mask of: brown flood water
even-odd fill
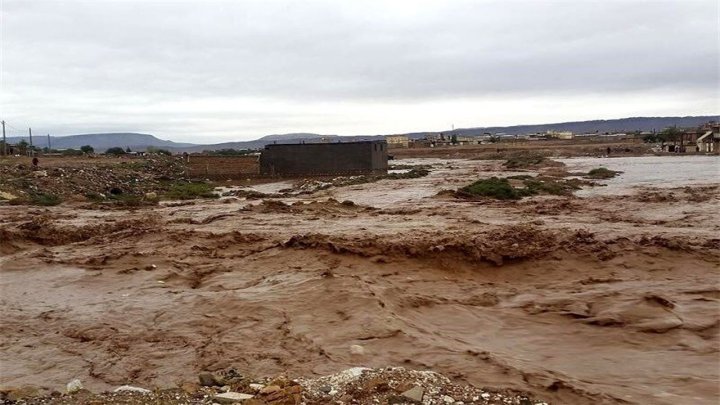
[[[720,296],[718,220],[706,214],[717,210],[720,194],[718,177],[676,180],[676,184],[648,184],[629,161],[608,159],[567,162],[572,172],[582,165],[624,170],[621,192],[581,192],[582,197],[535,197],[518,202],[471,202],[435,196],[439,190],[460,187],[479,177],[509,174],[495,161],[407,159],[402,164],[432,164],[429,177],[348,186],[292,198],[293,205],[237,199],[133,210],[98,210],[65,205],[50,208],[0,207],[0,298],[2,321],[0,386],[32,384],[58,389],[77,376],[91,389],[100,390],[127,383],[163,387],[194,379],[198,371],[234,367],[246,374],[306,376],[336,372],[354,366],[398,365],[441,372],[456,380],[476,385],[524,390],[552,403],[716,404],[720,395]],[[678,162],[668,159],[652,163],[671,173]],[[365,354],[351,354],[350,345],[363,345]],[[283,184],[261,186],[270,191],[288,186]],[[609,191],[618,178],[606,181]],[[337,203],[351,199],[356,205]]]

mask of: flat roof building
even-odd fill
[[[406,135],[389,135],[385,137],[385,139],[389,148],[409,148],[409,137]]]
[[[343,175],[387,173],[388,164],[387,141],[381,141],[370,141],[327,143],[279,144],[266,145],[260,156],[260,171],[261,175],[286,177],[301,176]]]

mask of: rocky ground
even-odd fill
[[[68,383],[65,392],[56,391],[45,394],[33,387],[10,388],[0,392],[0,404],[58,404],[143,404],[152,403],[175,404],[224,404],[241,403],[247,405],[318,404],[454,404],[458,405],[469,404],[546,405],[542,402],[530,400],[525,394],[509,391],[485,390],[471,386],[454,384],[446,377],[430,371],[418,371],[397,367],[378,369],[356,367],[331,375],[310,379],[291,380],[284,376],[271,379],[254,380],[243,376],[231,369],[223,373],[200,373],[196,382],[186,382],[175,388],[151,390],[127,385],[121,386],[110,392],[95,394],[83,388],[80,380],[74,380]]]
[[[149,192],[160,193],[168,190],[174,182],[185,181],[185,167],[181,156],[171,157],[159,155],[145,158],[113,157],[100,156],[94,157],[53,157],[47,158],[40,156],[38,166],[33,166],[30,158],[14,157],[0,160],[0,200],[15,200],[24,204],[31,201],[33,196],[46,195],[58,197],[58,201],[77,202],[106,199],[110,196],[120,194],[142,196]]]
[[[0,344],[0,384],[6,395],[19,392],[29,403],[208,403],[224,390],[253,396],[254,403],[409,403],[421,389],[424,403],[561,403],[714,404],[720,396],[718,368],[720,225],[713,215],[720,200],[718,176],[702,176],[717,167],[717,160],[693,160],[700,177],[653,184],[638,177],[633,160],[605,159],[576,165],[536,164],[509,168],[504,160],[405,159],[401,164],[430,168],[426,176],[326,185],[299,181],[223,188],[224,198],[161,202],[152,206],[107,208],[85,202],[66,202],[52,207],[0,206],[0,316],[4,319]],[[521,195],[519,199],[463,198],[456,191],[480,179],[529,176],[590,181],[571,193]],[[637,161],[670,179],[686,161],[676,159],[667,167],[663,160]],[[600,166],[624,172],[617,177],[589,180],[579,175]],[[67,395],[67,384],[76,377],[85,389]],[[123,385],[146,388],[152,392],[110,392]],[[200,386],[203,372],[224,380]],[[513,188],[528,187],[525,177],[508,180]]]

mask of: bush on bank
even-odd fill
[[[587,177],[595,179],[607,179],[612,178],[618,175],[623,172],[615,171],[602,167],[599,168],[596,168],[591,170],[587,173]]]
[[[201,198],[218,198],[219,196],[213,192],[214,188],[212,185],[204,183],[183,183],[180,182],[172,184],[167,192],[163,196],[164,199],[177,200],[185,200]]]

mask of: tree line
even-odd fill
[[[8,153],[12,155],[26,155],[41,152],[44,154],[60,154],[64,156],[73,156],[90,155],[95,153],[95,149],[90,145],[84,145],[77,149],[73,148],[59,149],[45,147],[41,148],[34,146],[30,146],[28,142],[24,139],[15,144],[8,144]],[[116,156],[128,154],[132,152],[131,148],[114,147],[110,147],[103,154]],[[150,146],[146,149],[146,153],[165,155],[169,156],[173,154],[169,150]],[[0,151],[4,150],[5,146],[4,142],[0,139]]]

